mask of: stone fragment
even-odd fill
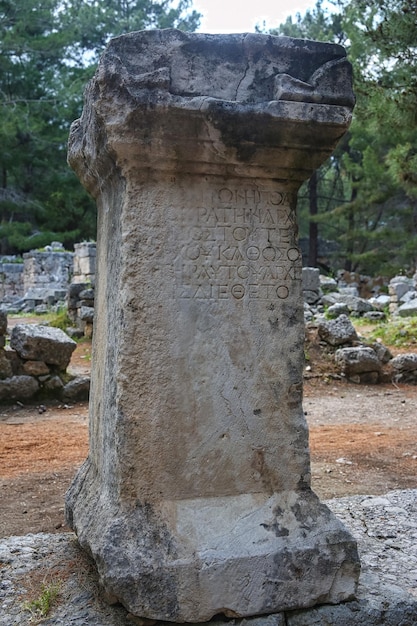
[[[401,371],[412,371],[417,370],[417,353],[407,353],[398,355],[391,360],[391,366],[394,370]]]
[[[377,356],[380,362],[384,364],[388,363],[393,357],[393,356],[390,350],[385,345],[378,341],[373,343],[370,347],[373,349]]]
[[[36,394],[39,389],[39,384],[35,378],[31,376],[22,375],[18,376],[14,376],[0,381],[0,400],[4,400],[8,401],[16,399],[20,400],[32,398]]]
[[[303,297],[306,302],[310,304],[314,304],[319,300],[320,296],[320,272],[318,268],[304,267],[302,270],[302,279]]]
[[[325,294],[322,298],[322,302],[325,306],[329,306],[333,304],[339,303],[343,303],[348,308],[350,312],[354,312],[360,314],[362,314],[373,309],[372,304],[367,300],[354,295],[343,293],[339,293],[333,292]]]
[[[390,365],[392,373],[392,377],[395,382],[417,384],[417,353],[410,353],[406,354],[399,354],[390,361]]]
[[[0,336],[2,336],[6,335],[7,329],[7,313],[3,310],[0,309]]]
[[[328,318],[334,319],[340,316],[341,315],[349,316],[349,310],[346,304],[345,304],[341,302],[340,303],[336,303],[328,307],[327,311],[326,312]]]
[[[335,354],[335,362],[340,369],[342,374],[355,382],[368,382],[372,384],[377,383],[381,368],[381,364],[373,348],[362,346],[356,347],[346,347],[337,350]],[[372,373],[372,375],[362,376],[362,375]]]
[[[338,290],[338,286],[337,282],[334,278],[326,276],[320,274],[320,287],[323,292],[324,293],[337,292]]]
[[[85,300],[94,301],[94,289],[88,288],[90,289],[83,289],[79,294],[79,299],[81,300]]]
[[[385,309],[389,306],[391,299],[389,295],[384,294],[380,294],[379,296],[372,298],[369,299],[369,301],[376,309],[381,310]]]
[[[417,298],[415,298],[411,300],[402,304],[398,307],[398,315],[401,317],[413,317],[417,315]]]
[[[90,386],[90,377],[77,377],[66,384],[63,389],[62,397],[64,401],[77,401],[88,400],[89,396]]]
[[[87,283],[73,283],[69,285],[67,293],[67,301],[69,309],[75,308],[77,303],[79,300],[80,293],[86,290],[88,287]]]
[[[410,279],[404,276],[398,276],[391,279],[388,289],[390,296],[395,296],[397,301],[401,299],[408,291],[413,290],[414,292],[414,287],[412,279]]]
[[[7,357],[6,351],[2,348],[0,348],[0,378],[8,378],[12,376],[13,372],[10,360]]]
[[[383,321],[387,318],[386,317],[385,313],[382,311],[371,311],[364,313],[363,318],[372,321]]]
[[[301,253],[298,247],[295,205],[298,187],[328,156],[349,125],[353,102],[350,67],[340,46],[261,35],[204,35],[165,30],[133,33],[111,41],[87,90],[83,117],[72,125],[68,160],[98,204],[96,319],[90,409],[90,454],[67,494],[66,515],[81,544],[94,556],[105,592],[138,617],[175,622],[204,622],[221,613],[229,618],[274,613],[324,602],[336,603],[354,596],[359,570],[355,540],[311,491],[307,428],[301,404],[304,336]]]
[[[336,346],[354,342],[358,340],[358,337],[355,329],[351,321],[346,315],[342,314],[333,320],[320,320],[318,324],[318,334],[321,339],[332,346]]]
[[[19,324],[14,327],[11,334],[10,345],[19,355],[22,359],[43,361],[49,365],[55,365],[61,370],[65,370],[69,363],[73,352],[77,344],[60,329],[46,326],[31,324]]]
[[[17,375],[24,374],[23,365],[24,362],[22,361],[16,351],[9,349],[5,349],[4,355],[8,360],[11,366],[12,371],[12,375]]]
[[[82,306],[79,310],[79,316],[80,320],[87,322],[93,322],[94,318],[94,309],[93,307]]]
[[[64,385],[63,380],[62,382],[61,378],[57,375],[49,377],[43,382],[43,388],[48,391],[53,392],[59,391],[59,390],[63,389]]]
[[[31,360],[23,362],[23,369],[25,374],[33,376],[40,376],[44,375],[49,374],[49,368],[44,361],[37,361]]]

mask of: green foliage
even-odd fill
[[[96,223],[95,205],[66,163],[66,146],[70,125],[81,113],[84,86],[94,73],[97,59],[110,38],[131,30],[158,27],[172,27],[193,30],[198,26],[199,14],[191,10],[191,0],[181,0],[175,3],[171,0],[106,0],[101,2],[88,0],[26,0],[22,3],[11,0],[0,0],[0,114],[2,122],[0,132],[0,252],[6,254],[21,252],[45,245],[53,239],[61,240],[69,248],[75,242],[95,237]]]
[[[381,340],[384,345],[396,347],[400,347],[407,346],[411,344],[417,344],[417,318],[402,318],[400,319],[392,319],[384,323],[381,323],[370,333],[369,338],[372,340]]]
[[[50,326],[61,329],[61,330],[66,331],[67,328],[73,326],[71,319],[69,318],[67,308],[62,308],[55,313],[51,313],[47,314],[46,319],[49,325]]]
[[[354,72],[354,88],[357,99],[352,126],[333,155],[317,172],[315,192],[317,197],[316,210],[312,212],[311,187],[307,182],[299,191],[300,236],[310,237],[310,248],[314,243],[312,235],[337,243],[336,250],[328,260],[332,268],[342,267],[362,273],[392,275],[400,269],[413,270],[417,264],[417,10],[416,0],[405,0],[399,4],[396,0],[339,0],[333,3],[333,10],[325,10],[320,0],[313,10],[289,19],[272,33],[345,44]]]
[[[48,584],[43,584],[39,595],[36,599],[26,602],[24,605],[25,610],[29,611],[34,619],[40,619],[48,616],[59,595],[61,587],[61,583],[59,582]]]

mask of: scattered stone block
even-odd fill
[[[335,354],[335,361],[341,372],[347,379],[353,382],[374,384],[378,382],[380,373],[382,368],[381,364],[373,348],[362,346],[356,347],[347,347],[338,349]]]
[[[14,376],[0,381],[0,400],[4,400],[8,401],[16,399],[20,400],[32,398],[39,390],[39,382],[32,376],[21,375],[19,376]]]
[[[63,389],[62,398],[65,401],[84,401],[89,399],[90,385],[90,377],[77,377],[66,384]]]
[[[349,316],[349,310],[346,304],[345,304],[341,302],[340,303],[336,303],[328,307],[326,313],[328,317],[334,319],[340,316],[340,315],[344,315]]]
[[[316,303],[319,299],[321,294],[320,289],[320,272],[318,268],[304,267],[302,270],[302,281],[303,295],[304,299],[307,303],[312,304]]]
[[[386,319],[386,314],[382,311],[369,311],[365,313],[364,312],[363,318],[374,322],[383,321]]]
[[[373,298],[370,298],[369,301],[372,305],[373,306],[379,310],[387,308],[389,305],[391,300],[390,296],[385,294],[382,294],[378,296]]]
[[[417,353],[399,354],[390,361],[390,365],[392,372],[393,381],[406,383],[417,384]]]
[[[43,382],[43,389],[50,392],[56,392],[62,390],[64,386],[64,384],[60,377],[57,375],[49,377]]]
[[[417,298],[413,298],[413,299],[400,305],[398,308],[398,315],[401,317],[413,317],[417,315]]]
[[[79,317],[81,321],[88,322],[92,323],[94,319],[94,309],[93,307],[81,306],[79,310]]]
[[[358,340],[358,336],[354,327],[348,316],[343,314],[332,320],[321,320],[318,324],[318,334],[321,339],[332,346],[337,346],[354,342]]]
[[[378,341],[373,343],[370,347],[373,349],[377,356],[379,361],[383,364],[385,364],[389,362],[393,357],[393,356],[391,352],[385,345]]]
[[[322,299],[322,303],[326,306],[330,306],[337,303],[342,303],[348,308],[350,312],[361,314],[373,310],[373,306],[369,301],[364,299],[357,296],[346,294],[339,292],[334,292],[323,295]]]
[[[333,278],[326,276],[320,274],[319,278],[320,282],[320,287],[323,293],[328,293],[338,291],[338,285],[337,281]]]
[[[413,281],[407,277],[403,276],[399,276],[392,278],[389,284],[389,296],[395,296],[398,301],[409,291],[414,289]]]
[[[14,327],[11,334],[10,345],[19,355],[22,359],[43,361],[49,365],[56,365],[61,371],[65,370],[69,363],[73,352],[77,344],[60,329],[46,326],[31,324],[19,324]]]

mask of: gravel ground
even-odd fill
[[[380,624],[390,626],[417,626],[417,490],[392,491],[384,496],[355,496],[327,501],[328,506],[343,520],[358,541],[362,565],[362,571],[357,600],[336,606],[323,606],[312,609],[244,620],[227,620],[227,622],[251,622],[253,626],[376,626]],[[101,597],[94,566],[78,546],[75,536],[71,533],[57,534],[34,534],[5,538],[0,545],[0,626],[22,626],[40,623],[49,626],[129,626],[143,622],[128,615],[122,606],[108,606]],[[58,596],[48,616],[42,620],[37,619],[35,613],[28,610],[28,602],[39,599],[44,586],[49,587],[57,583],[59,588]],[[222,623],[217,619],[216,626]]]

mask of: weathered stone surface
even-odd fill
[[[399,276],[392,278],[389,284],[389,294],[399,300],[409,291],[414,289],[413,280],[404,276]]]
[[[390,303],[390,296],[385,294],[382,294],[374,298],[370,298],[370,303],[376,308],[381,310],[387,308]]]
[[[333,346],[343,345],[358,340],[358,337],[355,329],[351,321],[346,315],[342,314],[333,320],[321,320],[318,324],[318,333],[321,339]]]
[[[390,365],[392,373],[392,377],[394,381],[399,382],[417,384],[417,353],[410,353],[406,354],[399,354],[390,361]]]
[[[324,295],[322,299],[323,304],[329,306],[333,304],[339,303],[343,303],[348,307],[349,311],[361,314],[372,310],[373,308],[372,304],[368,301],[355,295],[352,295],[348,293],[342,293],[342,289],[340,289],[340,293],[332,292]]]
[[[321,290],[325,293],[329,293],[334,292],[338,290],[338,286],[337,281],[333,278],[327,276],[321,275],[319,276],[320,282],[320,286]]]
[[[44,375],[49,374],[49,368],[44,361],[32,360],[30,361],[25,361],[23,364],[23,368],[24,372],[28,375],[35,376],[40,376]]]
[[[10,361],[7,357],[6,352],[3,348],[0,348],[0,378],[8,378],[12,376],[13,372],[12,367]]]
[[[74,283],[82,283],[89,281],[93,283],[95,279],[96,263],[96,242],[83,242],[74,245],[74,252],[73,279]]]
[[[43,388],[48,391],[55,392],[59,391],[64,388],[64,386],[63,382],[59,376],[55,374],[55,376],[48,377],[43,383]]]
[[[311,492],[307,429],[301,403],[304,333],[300,251],[297,245],[295,202],[298,186],[328,156],[349,124],[353,100],[348,62],[339,46],[258,35],[192,35],[169,30],[135,33],[112,40],[87,91],[83,116],[71,128],[69,161],[99,204],[97,259],[96,318],[90,411],[90,454],[67,495],[67,518],[82,545],[94,555],[105,590],[137,616],[170,621],[206,621],[220,612],[230,616],[246,616],[347,599],[354,596],[359,567],[354,539]]]
[[[0,380],[0,400],[4,400],[7,401],[17,399],[29,399],[35,395],[39,389],[39,384],[35,378],[31,376],[22,375],[18,376],[13,376],[6,379]]]
[[[378,497],[366,496],[351,496],[326,503],[347,526],[357,539],[362,563],[362,570],[358,588],[357,599],[337,605],[322,605],[314,608],[236,620],[217,618],[214,624],[221,626],[416,626],[417,600],[415,593],[417,585],[417,544],[416,540],[417,490],[402,490],[388,493]],[[99,591],[98,578],[92,569],[89,557],[81,552],[72,533],[32,534],[21,537],[6,537],[0,543],[0,561],[5,565],[0,568],[1,626],[26,626],[29,616],[23,601],[33,586],[33,580],[43,580],[46,572],[59,570],[61,585],[60,599],[44,622],[50,626],[145,626],[143,619],[134,619],[118,604],[111,606],[106,605]],[[169,626],[169,622],[159,622],[157,626]]]
[[[366,377],[367,381],[374,383],[378,381],[378,375],[382,369],[380,361],[372,348],[363,346],[356,347],[346,347],[337,350],[335,354],[335,360],[343,375],[352,380],[355,376],[367,373],[375,373],[377,376]],[[359,382],[365,382],[361,378]]]
[[[400,371],[412,371],[417,370],[417,353],[410,353],[406,354],[402,354],[398,355],[391,360],[391,365],[393,369]]]
[[[4,311],[0,309],[0,336],[4,336],[6,334],[7,330],[7,313]]]
[[[37,289],[47,289],[52,290],[61,289],[65,292],[70,280],[72,274],[73,260],[73,253],[62,251],[62,248],[56,251],[51,250],[43,251],[33,251],[28,252],[23,255],[24,263],[24,272],[23,276],[25,293],[33,289],[35,294]]]
[[[68,382],[64,387],[62,396],[63,400],[68,401],[73,401],[88,400],[89,396],[90,386],[90,377],[78,377]]]
[[[46,326],[31,324],[19,324],[14,327],[11,334],[10,345],[19,355],[22,359],[43,361],[50,365],[56,365],[60,370],[65,370],[69,363],[73,352],[77,344],[60,329]]]
[[[94,309],[93,307],[85,306],[81,306],[79,310],[79,316],[80,320],[87,322],[93,322],[94,316]]]
[[[417,314],[417,298],[415,298],[411,300],[402,304],[398,307],[398,315],[402,317],[409,317],[416,316]]]
[[[363,317],[364,319],[368,319],[372,321],[382,321],[386,319],[386,314],[382,311],[369,311],[365,313],[364,312]]]
[[[328,307],[327,312],[326,310],[327,317],[334,319],[340,316],[341,315],[349,316],[349,310],[345,303],[339,302],[341,303],[336,303]]]
[[[302,284],[303,290],[319,292],[320,288],[320,271],[318,268],[310,267],[303,267],[302,272]]]
[[[378,341],[373,343],[370,347],[373,349],[377,356],[380,362],[384,364],[388,363],[393,357],[393,356],[390,350],[385,345]]]

